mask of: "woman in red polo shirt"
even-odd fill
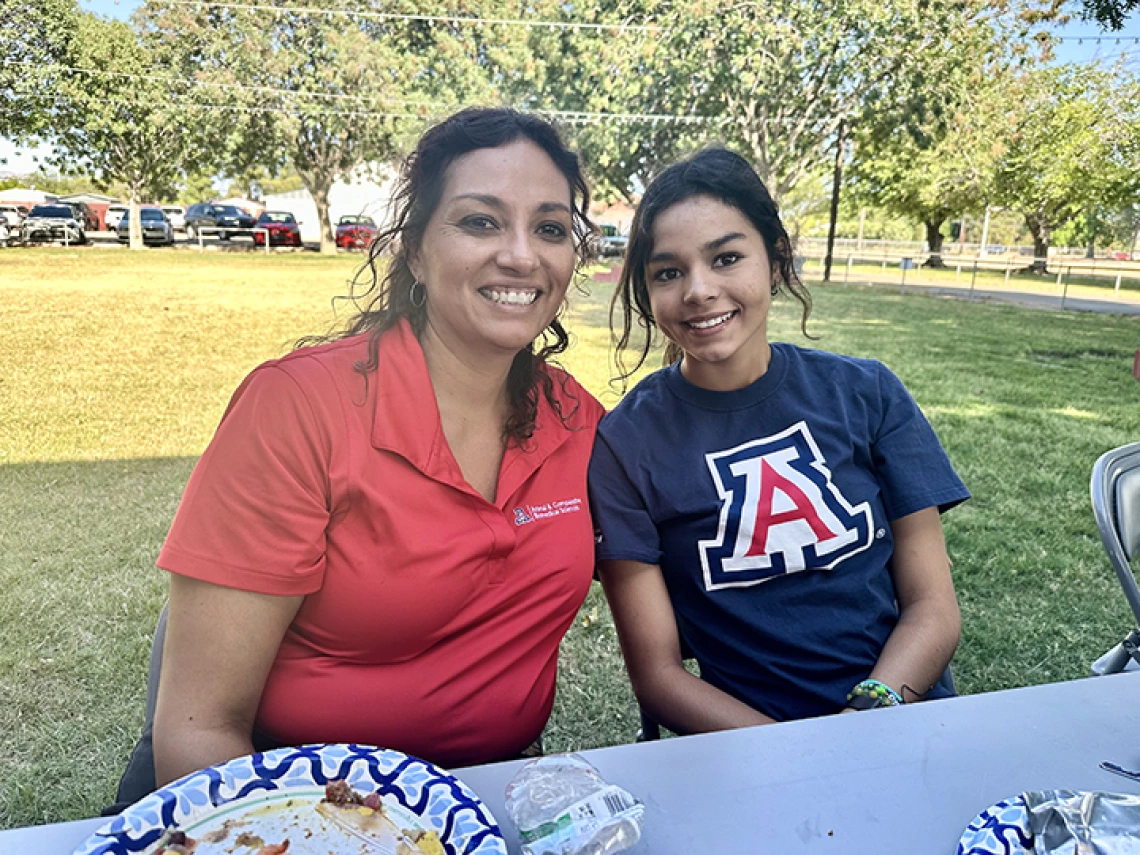
[[[368,743],[401,750],[449,767],[515,757],[539,737],[552,708],[558,647],[590,585],[593,562],[592,527],[586,497],[586,470],[601,406],[568,375],[546,362],[568,346],[558,315],[588,235],[588,193],[576,159],[549,124],[505,108],[462,111],[427,132],[403,167],[395,223],[377,238],[369,258],[370,286],[347,329],[257,368],[237,390],[212,441],[196,467],[157,563],[171,574],[169,617],[154,727],[154,759],[158,784],[264,746],[331,741]]]

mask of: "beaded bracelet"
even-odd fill
[[[847,700],[851,701],[857,697],[866,697],[876,701],[876,705],[883,706],[897,706],[903,704],[903,700],[899,694],[882,682],[872,679],[867,679],[856,685],[847,695]]]

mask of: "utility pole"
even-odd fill
[[[978,253],[979,257],[985,257],[988,255],[987,248],[989,225],[990,225],[991,209],[988,205],[985,210],[985,214],[981,240],[981,245]]]
[[[840,120],[837,132],[836,152],[830,213],[830,220],[823,279],[824,282],[830,282],[834,245],[836,235],[839,199],[842,177],[843,149],[845,140],[846,122],[845,118]]]

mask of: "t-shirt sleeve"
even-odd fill
[[[254,371],[236,391],[214,437],[194,469],[157,563],[162,569],[215,584],[260,593],[286,596],[310,594],[322,585],[329,518],[329,429],[317,415],[299,383],[282,368],[270,364]]]
[[[881,422],[873,443],[872,450],[877,476],[884,493],[884,503],[890,520],[895,520],[928,507],[937,506],[941,513],[968,499],[971,495],[957,474],[930,424],[900,380],[886,366],[880,366]]]
[[[628,475],[625,467],[600,430],[594,446],[589,471],[589,492],[596,533],[596,560],[631,560],[651,564],[659,564],[661,557],[660,541],[657,529],[646,507],[644,499]]]

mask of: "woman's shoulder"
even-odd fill
[[[357,335],[317,345],[300,347],[280,357],[263,362],[251,371],[244,380],[237,394],[256,388],[263,394],[275,394],[281,396],[300,395],[313,403],[320,399],[348,394],[358,397],[365,389],[363,378],[354,366],[367,357],[367,335]]]

